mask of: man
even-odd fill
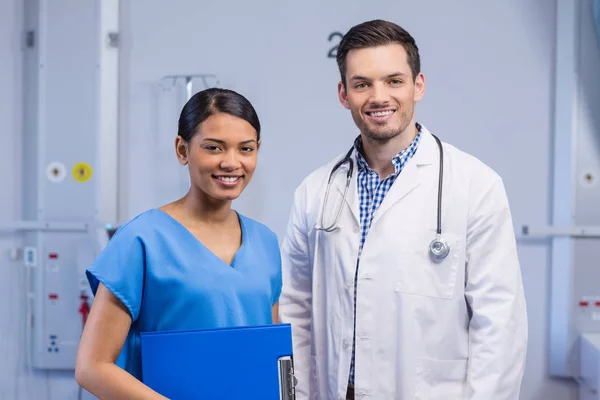
[[[364,22],[350,29],[339,44],[337,60],[342,80],[337,87],[341,104],[349,110],[360,132],[348,157],[352,162],[343,163],[328,181],[332,170],[344,154],[311,173],[296,190],[287,232],[282,244],[283,270],[283,291],[280,301],[280,321],[292,323],[298,399],[422,399],[517,400],[524,368],[527,338],[527,318],[519,264],[509,206],[501,178],[482,162],[446,143],[442,144],[423,126],[415,121],[415,105],[425,94],[425,78],[420,69],[419,51],[412,36],[399,26],[384,20]],[[349,170],[353,173],[346,186]]]

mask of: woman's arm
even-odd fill
[[[279,316],[278,318],[279,312],[279,302],[277,302],[273,305],[272,310],[272,320],[273,324],[277,324],[279,321]]]
[[[166,399],[142,383],[130,374],[115,364],[129,331],[132,319],[126,307],[104,285],[100,284],[84,328],[77,355],[75,375],[78,384],[97,397],[103,399],[119,400],[124,399],[133,400],[137,399],[160,400]]]

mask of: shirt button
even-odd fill
[[[349,340],[345,339],[343,341],[343,347],[344,349],[348,349],[350,345]]]
[[[357,233],[359,232],[359,227],[355,225],[353,229],[354,232]]]

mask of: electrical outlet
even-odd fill
[[[25,265],[29,267],[35,267],[37,262],[37,251],[35,247],[26,247],[24,250],[24,257]]]

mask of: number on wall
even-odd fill
[[[338,46],[339,46],[339,41],[343,38],[343,34],[340,32],[333,32],[328,36],[328,41],[331,42],[338,38],[337,42],[334,46],[329,49],[327,57],[330,58],[336,58]]]

